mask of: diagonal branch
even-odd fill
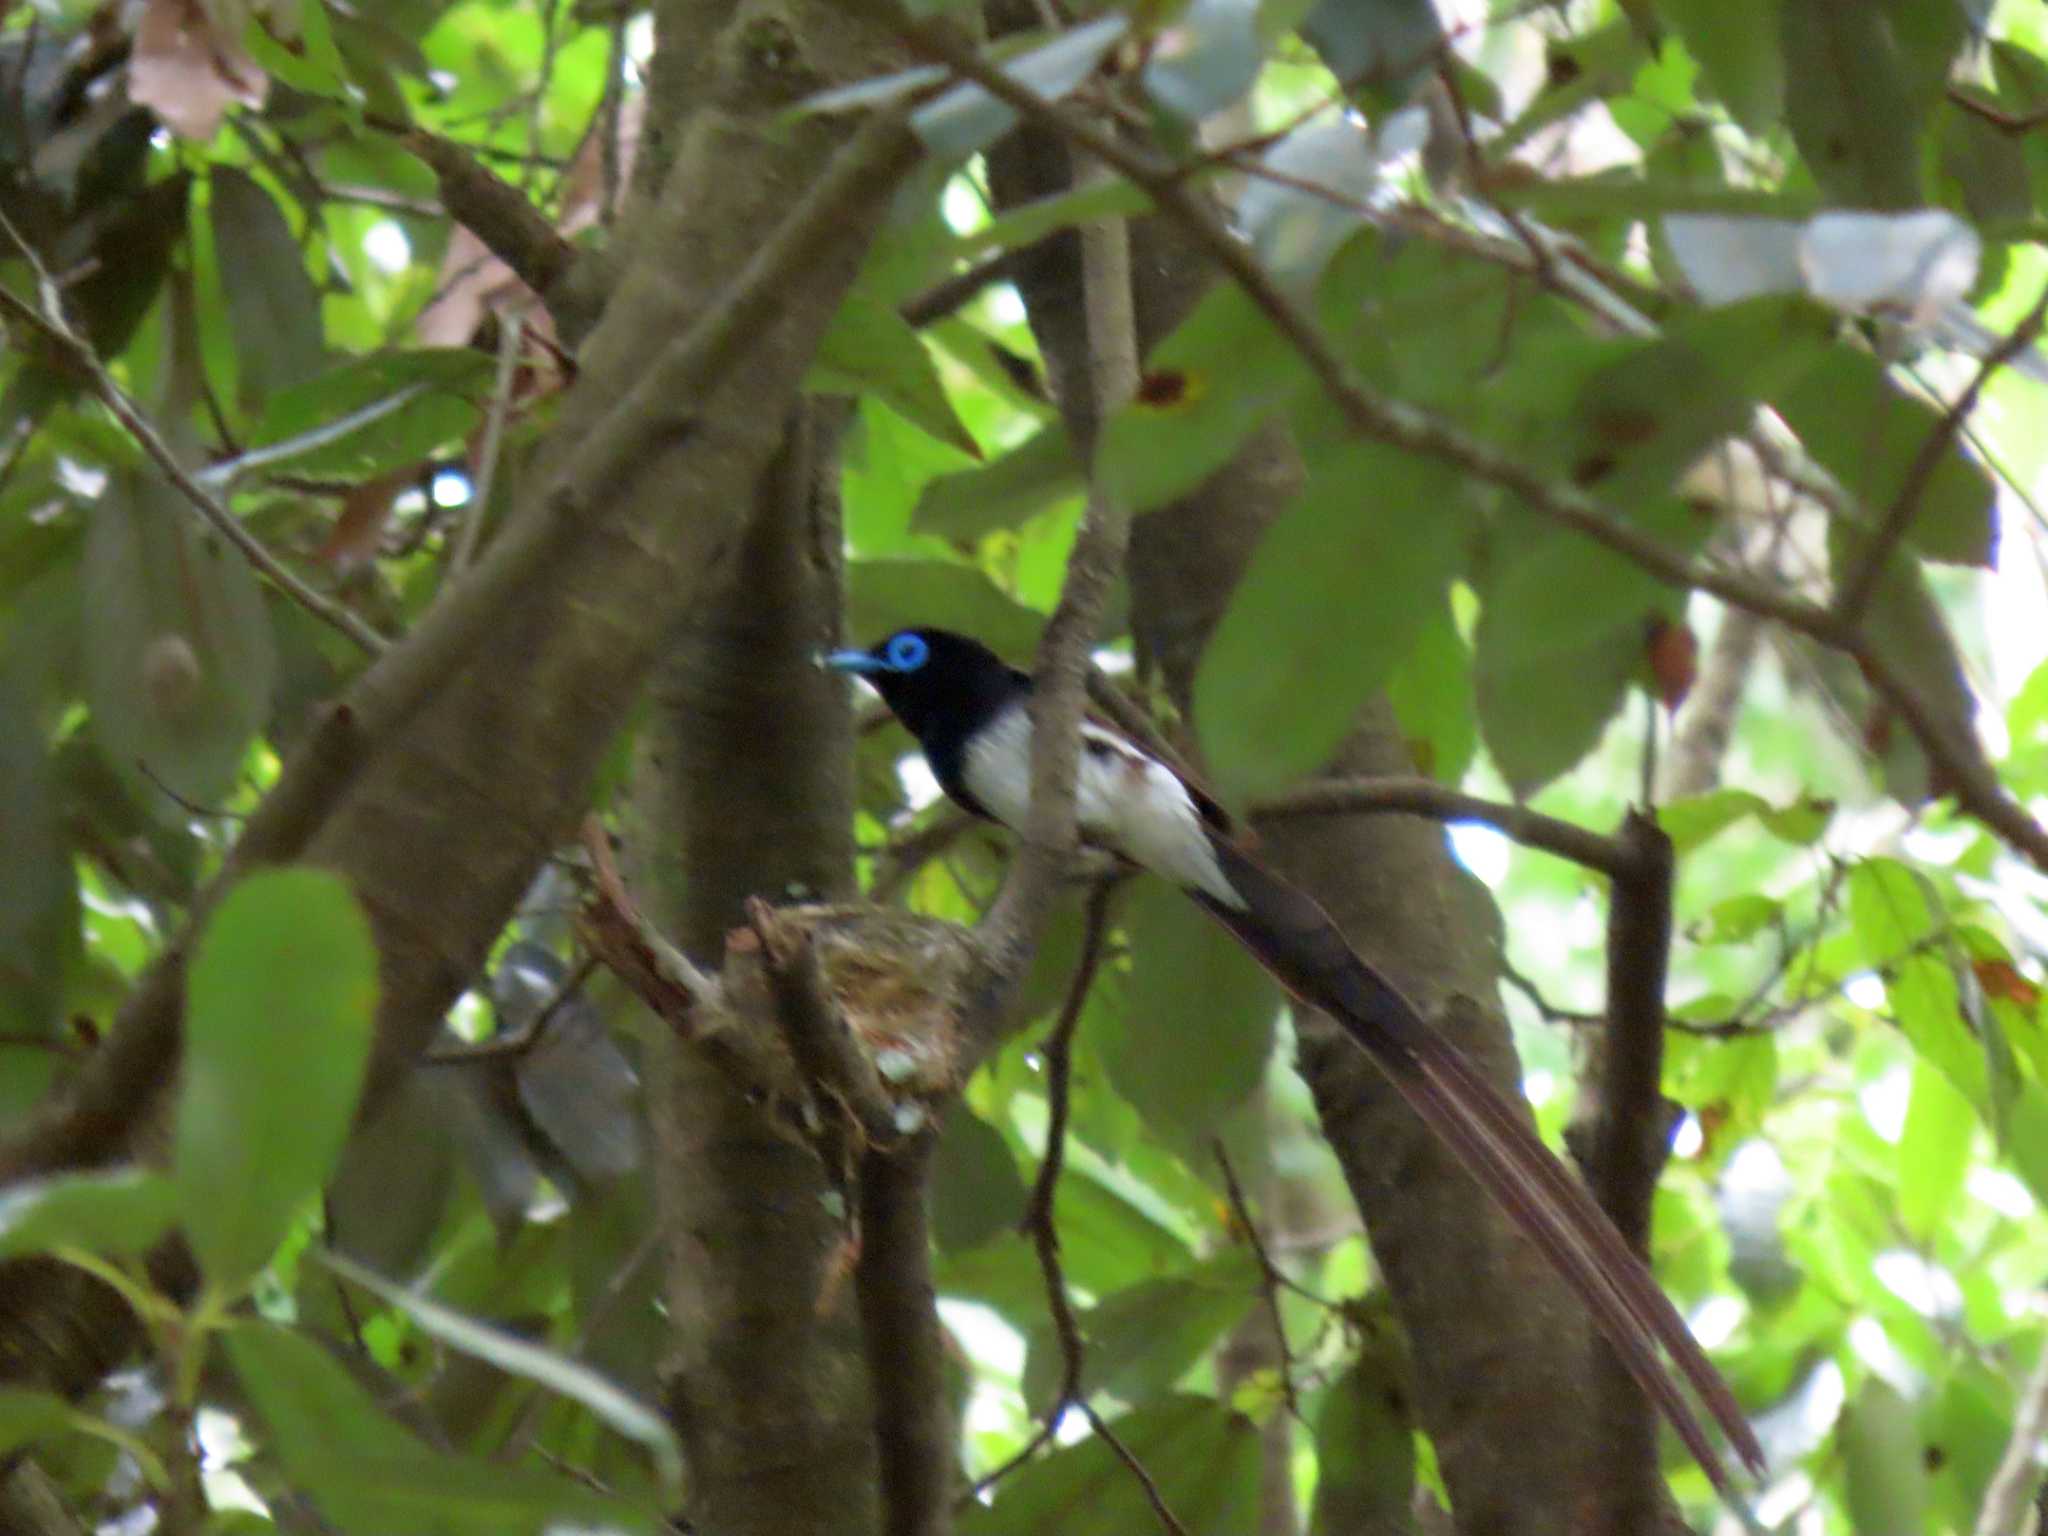
[[[1896,669],[1830,610],[1732,571],[1695,562],[1622,520],[1601,503],[1430,412],[1371,390],[1336,352],[1313,319],[1280,289],[1248,244],[1238,239],[1186,184],[1178,168],[1129,147],[990,64],[949,30],[907,20],[892,0],[849,0],[896,30],[909,45],[1109,166],[1141,189],[1225,271],[1301,358],[1357,436],[1451,465],[1476,479],[1510,492],[1537,513],[1618,553],[1660,582],[1685,592],[1696,589],[1796,630],[1855,659],[1871,685],[1904,721],[1964,810],[2048,871],[2048,831],[2010,796],[1973,741],[1958,739]]]
[[[1836,596],[1833,613],[1845,628],[1853,629],[1863,618],[1885,568],[1910,527],[1928,483],[1957,438],[1990,378],[2037,339],[2048,322],[2048,287],[2008,337],[1984,357],[1970,383],[1923,440],[1883,520],[1866,545],[1861,559]]]
[[[119,387],[84,335],[75,329],[64,314],[60,292],[35,251],[1,210],[0,226],[21,251],[37,280],[41,310],[0,286],[0,307],[20,318],[51,340],[90,381],[96,395],[206,523],[240,552],[254,570],[296,604],[373,656],[382,652],[388,643],[352,612],[315,591],[291,571],[184,467],[150,422]]]

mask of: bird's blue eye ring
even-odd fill
[[[888,642],[885,655],[888,665],[895,671],[905,673],[914,671],[925,663],[929,655],[929,648],[925,640],[916,634],[904,633],[894,637]]]

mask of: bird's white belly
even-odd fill
[[[1076,820],[1083,837],[1179,884],[1200,891],[1235,908],[1244,904],[1222,873],[1207,829],[1188,791],[1173,772],[1126,741],[1084,721],[1083,747],[1076,778]],[[1030,799],[1031,724],[1027,707],[1020,704],[992,721],[967,746],[962,769],[966,787],[994,817],[1014,830],[1023,827]]]

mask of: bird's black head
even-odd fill
[[[1031,687],[1028,676],[1002,661],[994,652],[974,639],[942,629],[913,628],[897,631],[868,650],[841,650],[825,657],[827,667],[860,674],[874,686],[895,715],[933,757],[964,740]]]

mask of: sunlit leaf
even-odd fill
[[[1458,475],[1443,465],[1373,444],[1351,441],[1313,461],[1309,486],[1265,534],[1206,651],[1196,680],[1194,705],[1210,771],[1226,795],[1247,800],[1272,792],[1324,763],[1354,724],[1363,702],[1383,690],[1429,618],[1442,611],[1447,581],[1462,567],[1472,524]]]
[[[346,1137],[369,1053],[376,988],[376,952],[365,918],[345,885],[332,873],[302,868],[260,872],[237,884],[210,917],[189,971],[185,1050],[173,1159],[184,1227],[212,1286],[233,1293],[267,1262],[289,1225],[329,1173]]]
[[[1187,1145],[1214,1130],[1217,1120],[1256,1089],[1270,1051],[1281,998],[1267,974],[1181,893],[1160,879],[1140,882],[1126,897],[1122,917],[1133,955],[1119,1034],[1106,1048],[1112,1081],[1156,1130]]]
[[[0,1193],[0,1259],[73,1248],[109,1256],[139,1254],[153,1246],[177,1216],[177,1192],[167,1178],[155,1172],[130,1169],[104,1173],[77,1173],[17,1184]]]
[[[975,567],[938,560],[866,560],[853,563],[848,570],[848,632],[868,644],[905,625],[928,625],[948,628],[974,635],[1018,665],[1028,667],[1035,650],[1043,618],[1015,603]]]
[[[935,478],[928,482],[912,514],[912,529],[965,543],[999,528],[1012,527],[1037,513],[1084,490],[1086,480],[1062,426],[1054,422],[985,466]]]
[[[1208,1399],[1183,1395],[1131,1412],[1114,1421],[1119,1437],[1147,1470],[1159,1492],[1189,1536],[1239,1536],[1255,1527],[1258,1495],[1258,1436],[1251,1424]],[[963,1536],[1039,1536],[1054,1530],[1065,1536],[1122,1536],[1152,1528],[1154,1517],[1143,1492],[1124,1464],[1098,1438],[1090,1437],[1022,1468],[1001,1484],[991,1505],[969,1505],[958,1522]]]
[[[1838,1432],[1847,1505],[1857,1536],[1920,1536],[1926,1529],[1927,1479],[1925,1451],[1910,1405],[1885,1381],[1874,1375],[1868,1377],[1843,1415]]]
[[[1906,1117],[1898,1145],[1899,1211],[1908,1231],[1922,1243],[1929,1243],[1950,1222],[1968,1170],[1972,1135],[1977,1118],[1968,1101],[1945,1077],[1923,1060],[1915,1064]]]
[[[1315,1418],[1315,1440],[1319,1473],[1310,1520],[1311,1536],[1336,1536],[1360,1530],[1383,1531],[1390,1536],[1414,1529],[1415,1434],[1406,1391],[1385,1348],[1371,1339],[1355,1363],[1326,1390]]]
[[[922,340],[895,308],[857,290],[848,296],[820,344],[806,387],[818,392],[858,394],[867,389],[930,434],[978,458],[981,449],[955,411]]]

